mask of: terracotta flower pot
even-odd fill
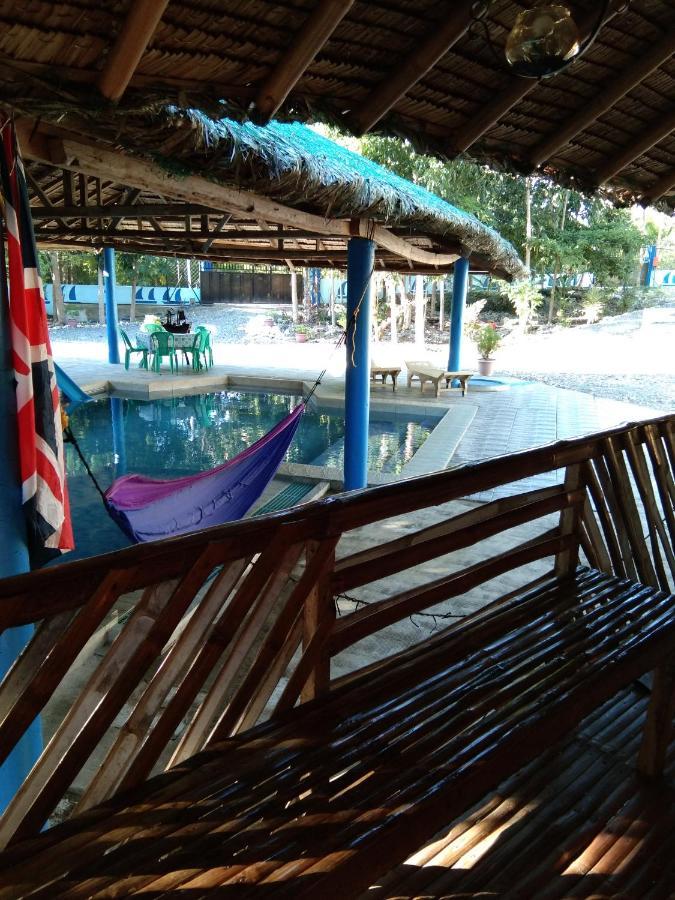
[[[296,342],[301,343],[307,342],[308,338],[307,334],[303,333],[297,333],[296,332],[295,337]]]
[[[487,376],[491,375],[493,373],[495,362],[495,360],[491,358],[488,359],[484,358],[478,358],[478,370],[480,375]]]

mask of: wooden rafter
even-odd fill
[[[57,217],[61,211],[54,207],[47,195],[28,169],[26,173],[28,182],[31,188],[43,204],[46,211],[46,218],[56,221],[66,231],[66,226],[63,219]],[[48,214],[51,209],[51,215]]]
[[[124,205],[132,207],[142,192],[140,189],[131,187],[127,189],[124,199]],[[108,231],[113,232],[117,230],[120,226],[122,224],[123,218],[111,221]],[[130,212],[131,217],[135,215],[135,212]]]
[[[483,105],[480,111],[472,115],[467,123],[453,132],[449,142],[448,151],[452,156],[465,152],[521,100],[537,86],[537,80],[513,75],[505,79],[506,85],[493,100]],[[592,8],[583,14],[579,21],[579,30],[582,40],[589,36],[597,23],[598,9],[591,3]],[[605,19],[606,23],[625,7],[625,0],[611,0]]]
[[[533,168],[547,161],[578,134],[609,110],[614,104],[638,85],[648,75],[669,59],[675,51],[675,29],[671,29],[644,54],[637,59],[634,63],[599,86],[593,99],[584,103],[582,108],[565,122],[556,126],[551,135],[536,145],[529,155],[529,161]]]
[[[168,0],[133,0],[120,32],[109,54],[104,68],[98,80],[98,87],[103,96],[115,102],[121,98],[142,56],[152,37],[168,3]]]
[[[210,233],[208,238],[203,245],[202,250],[203,253],[207,253],[216,239],[219,233],[221,233],[231,218],[231,214],[226,214],[217,222],[212,232]]]
[[[597,183],[602,185],[640,156],[670,134],[675,128],[675,106],[670,112],[658,117],[653,126],[644,131],[626,147],[603,162],[596,172]]]
[[[641,199],[641,203],[645,206],[655,202],[662,197],[670,193],[675,187],[675,168],[666,171],[662,176],[661,175],[653,185],[644,192]]]
[[[472,20],[472,9],[475,4],[470,0],[460,0],[460,2],[445,4],[444,21],[434,24],[420,46],[416,46],[408,58],[400,65],[395,66],[394,70],[379,84],[354,117],[355,129],[360,133],[365,133],[371,128],[439,61],[466,32]]]
[[[129,217],[138,218],[147,218],[151,216],[161,218],[182,218],[186,215],[198,215],[210,211],[203,206],[194,204],[147,203],[149,204],[101,204],[81,206],[61,206],[63,207],[31,206],[31,214],[34,219],[52,219],[56,211],[63,218],[81,217],[85,212],[88,218],[109,218],[115,220],[124,219]]]
[[[286,54],[281,58],[260,87],[252,106],[251,114],[258,123],[265,124],[274,115],[315,57],[352,6],[354,0],[321,0],[309,16]]]

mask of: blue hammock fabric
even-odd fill
[[[139,475],[129,475],[118,478],[104,494],[109,513],[134,542],[152,541],[175,536],[241,519],[261,495],[274,476],[296,432],[305,404],[301,403],[269,432],[244,451],[220,466],[208,471],[176,479],[161,480]]]
[[[93,402],[93,398],[80,388],[67,374],[58,364],[54,363],[56,377],[58,387],[68,404],[68,410],[70,414],[78,407],[84,403]]]

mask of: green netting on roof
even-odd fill
[[[468,252],[480,253],[512,275],[521,275],[524,267],[515,249],[493,229],[439,197],[358,154],[339,145],[302,124],[273,122],[264,127],[227,118],[214,119],[197,110],[168,106],[158,117],[160,123],[183,132],[189,129],[190,141],[181,141],[180,156],[194,171],[207,169],[210,178],[250,189],[293,206],[337,218],[368,217],[388,226],[405,226],[458,240]],[[192,144],[193,152],[186,157],[187,142]]]

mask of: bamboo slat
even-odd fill
[[[372,604],[337,621],[335,627],[331,644],[331,654],[336,655],[347,647],[367,636],[407,617],[467,591],[476,586],[525,564],[553,555],[574,543],[572,536],[560,537],[556,529],[537,539],[520,544],[515,548],[495,556],[486,563],[478,563],[457,573],[446,576],[419,588],[415,588]]]
[[[658,506],[656,497],[641,445],[637,441],[635,433],[630,432],[626,433],[626,453],[640,497],[647,522],[653,561],[658,576],[659,586],[666,589],[670,586],[662,557],[662,552],[670,568],[671,576],[675,581],[675,553],[672,542],[667,533],[663,520],[664,516]]]
[[[575,502],[561,507],[559,533],[565,536],[569,535],[576,539],[576,543],[556,554],[554,566],[554,573],[560,577],[570,574],[576,569],[578,562],[579,541],[581,536],[580,531],[580,520],[585,498],[583,491],[583,472],[580,464],[568,466],[565,475],[564,488],[568,495],[577,498]]]
[[[141,748],[145,746],[144,762],[146,771],[150,763],[150,753],[147,745],[152,729],[153,721],[174,685],[186,668],[216,620],[221,608],[244,571],[249,561],[243,560],[225,567],[210,586],[204,598],[170,652],[164,659],[115,740],[77,806],[76,811],[80,812],[100,802],[112,793],[119,783],[123,781],[125,790],[139,780],[138,767],[135,782],[125,777]],[[162,734],[157,751],[164,747],[168,738]]]
[[[452,521],[445,534],[418,541],[408,547],[402,547],[400,541],[395,541],[390,549],[388,544],[380,546],[378,554],[360,562],[350,564],[344,559],[330,586],[336,594],[366,583],[378,580],[400,571],[457,550],[471,546],[498,533],[569,507],[578,506],[583,500],[583,495],[578,489],[567,494],[563,489],[557,488],[547,496],[529,503],[515,504],[496,501],[489,517],[479,516],[473,511]],[[433,531],[441,530],[436,526]]]
[[[582,512],[582,523],[588,535],[589,540],[594,558],[593,567],[608,574],[612,572],[612,563],[603,540],[601,532],[591,506],[589,497],[587,495]]]
[[[215,627],[202,647],[187,675],[165,712],[175,721],[179,714],[194,697],[204,681],[204,677],[212,671],[218,659],[227,653],[223,666],[185,731],[169,762],[170,767],[194,753],[204,745],[215,715],[220,711],[223,697],[286,584],[290,574],[302,551],[302,544],[287,543],[286,534],[278,535],[253,568],[233,599],[225,615]],[[237,634],[243,621],[242,631]]]
[[[10,804],[0,820],[0,841],[4,844],[10,839],[30,833],[41,826],[116,716],[173,631],[206,577],[212,570],[217,549],[208,544],[179,583],[168,582],[155,589],[147,591],[129,621],[84,689]]]
[[[301,614],[304,604],[318,581],[322,580],[333,565],[335,548],[339,538],[330,538],[318,543],[308,562],[302,575],[261,646],[251,668],[243,682],[217,721],[208,739],[209,744],[229,736],[237,731],[241,718],[254,699],[259,685],[268,670],[283,651],[285,641],[292,635],[297,618]]]
[[[61,613],[49,620],[37,631],[22,656],[4,680],[0,693],[7,708],[0,725],[0,762],[5,759],[25,730],[44,706],[78,655],[129,581],[128,573],[112,571],[105,577],[87,605],[71,622],[69,613]],[[50,631],[55,619],[65,624],[64,617],[68,617],[68,624],[54,640],[46,653],[41,656],[37,655],[44,643],[44,630]],[[0,822],[0,841],[4,829]],[[32,671],[27,670],[29,665],[34,665]]]
[[[657,587],[659,586],[654,567],[645,543],[641,521],[621,448],[616,441],[608,438],[604,441],[605,457],[612,485],[616,487],[615,494],[617,504],[621,511],[627,540],[629,544],[631,554],[635,562],[638,575],[641,582]]]

